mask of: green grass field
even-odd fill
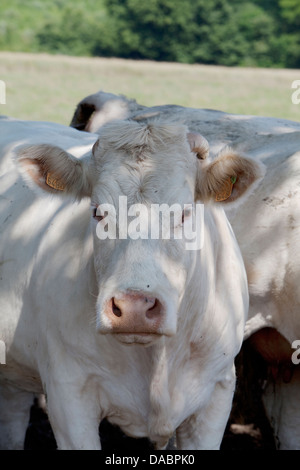
[[[216,66],[193,65],[112,59],[74,57],[42,54],[0,52],[0,79],[6,83],[6,105],[0,105],[0,113],[20,119],[53,121],[68,125],[70,121],[77,103],[84,97],[99,90],[125,95],[145,105],[174,104],[199,108],[210,108],[235,113],[277,117],[300,121],[300,105],[292,104],[291,97],[293,91],[291,85],[294,80],[300,79],[300,70],[275,69],[231,68]]]

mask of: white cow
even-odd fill
[[[269,367],[270,375],[267,379],[268,385],[264,392],[264,401],[267,413],[274,430],[279,449],[300,449],[300,374],[299,365],[300,359],[300,261],[299,254],[300,232],[300,123],[280,119],[228,114],[211,110],[185,108],[178,106],[159,106],[151,108],[144,107],[129,100],[124,97],[99,92],[86,98],[77,106],[71,125],[83,129],[92,129],[95,133],[103,123],[113,119],[125,117],[139,121],[150,122],[154,119],[185,124],[194,132],[200,132],[208,139],[212,154],[216,154],[225,144],[257,161],[263,162],[267,168],[266,176],[256,191],[236,209],[226,211],[235,233],[244,258],[249,282],[250,304],[249,318],[246,324],[245,337],[261,355]],[[113,108],[113,113],[106,112]]]
[[[0,338],[6,344],[6,365],[0,365],[0,442],[2,448],[22,448],[33,394],[45,393],[49,417],[59,449],[100,449],[98,426],[103,417],[120,426],[126,434],[137,437],[148,436],[158,448],[163,448],[176,430],[178,449],[212,449],[219,448],[230,411],[235,384],[234,359],[240,348],[248,309],[247,279],[240,252],[223,207],[247,196],[263,174],[263,166],[229,151],[221,154],[212,164],[207,157],[207,142],[200,135],[189,133],[186,126],[115,121],[104,126],[96,143],[97,136],[54,124],[1,119],[0,214]],[[119,201],[125,201],[129,216],[136,203],[142,204],[147,217],[153,204],[175,205],[170,239],[129,236],[132,220],[121,227]],[[203,222],[203,245],[201,250],[187,250],[187,237],[179,236],[191,221],[198,200],[205,203]],[[101,237],[116,222],[118,231],[128,229],[127,237]],[[226,201],[215,202],[226,194]]]

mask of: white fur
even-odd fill
[[[99,449],[98,424],[105,416],[131,436],[147,436],[160,448],[164,448],[172,433],[177,432],[179,449],[214,449],[220,446],[231,406],[235,382],[234,359],[241,346],[248,307],[247,280],[240,251],[222,207],[211,204],[205,208],[205,238],[201,251],[186,251],[182,240],[124,240],[99,240],[96,236],[96,226],[87,199],[74,203],[72,198],[40,198],[25,185],[7,151],[19,144],[49,143],[60,126],[6,120],[0,122],[6,139],[2,149],[1,188],[5,188],[0,199],[1,253],[0,337],[7,345],[7,365],[0,368],[1,391],[0,410],[1,447],[21,448],[32,394],[46,393],[49,416],[59,449]],[[102,129],[100,143],[94,150],[90,179],[93,183],[91,203],[115,202],[119,194],[128,195],[129,204],[138,201],[175,203],[192,203],[194,198],[198,160],[189,147],[186,127],[150,125],[117,122]],[[146,347],[136,344],[124,345],[112,334],[99,334],[96,326],[103,316],[101,300],[129,289],[144,291],[148,288],[150,297],[158,297],[165,306],[166,312],[161,337]],[[54,142],[65,150],[74,149],[78,140],[90,152],[95,136],[65,128]],[[70,196],[74,195],[74,188],[69,187]]]
[[[249,280],[250,302],[250,311],[245,330],[245,339],[260,328],[273,327],[290,342],[300,338],[300,322],[299,309],[300,301],[299,278],[300,201],[299,190],[300,168],[299,164],[300,136],[300,123],[280,119],[230,114],[211,110],[184,108],[177,106],[159,106],[148,108],[128,101],[128,118],[151,123],[153,119],[187,125],[191,132],[202,134],[209,142],[211,156],[213,160],[226,145],[234,150],[259,163],[263,163],[267,169],[263,182],[256,186],[252,185],[250,190],[254,190],[251,195],[245,193],[245,199],[239,198],[236,204],[224,205],[237,237],[246,265]],[[299,448],[300,436],[300,413],[295,404],[300,393],[299,379],[293,377],[290,384],[269,384],[265,400],[269,418],[280,438],[279,448]],[[207,165],[208,161],[204,159],[203,166]],[[100,92],[103,101],[105,93]]]

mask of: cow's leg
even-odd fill
[[[29,422],[30,414],[30,409],[33,403],[34,394],[20,390],[8,384],[0,384],[0,449],[20,450],[24,448],[24,444],[26,431]]]
[[[300,450],[300,436],[299,432],[300,428],[300,369],[295,368],[291,380],[286,384],[281,376],[277,379],[275,383],[270,382],[265,391],[263,397],[264,406],[273,428],[277,443],[277,448],[281,450]]]
[[[209,404],[204,408],[199,409],[199,411],[191,416],[180,425],[176,432],[177,444],[178,449],[187,450],[215,450],[219,449],[221,444],[224,433],[231,409],[235,385],[235,374],[233,370],[228,379],[217,383],[212,394]]]
[[[70,382],[65,382],[62,377],[60,380],[48,380],[46,387],[47,405],[48,415],[55,437],[58,449],[65,450],[100,450],[101,448],[99,433],[100,413],[99,405],[96,400],[97,394],[92,386],[87,388],[81,383],[74,384]]]

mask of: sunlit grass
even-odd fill
[[[1,106],[0,113],[22,119],[54,121],[60,123],[69,124],[76,105],[82,98],[101,89],[105,91],[128,96],[145,105],[174,104],[192,107],[218,109],[226,112],[276,117],[300,121],[300,105],[292,104],[291,97],[293,91],[291,85],[293,81],[300,78],[300,70],[240,68],[233,68],[214,66],[193,65],[112,59],[72,57],[55,55],[0,52],[0,79],[6,82],[6,104]]]

